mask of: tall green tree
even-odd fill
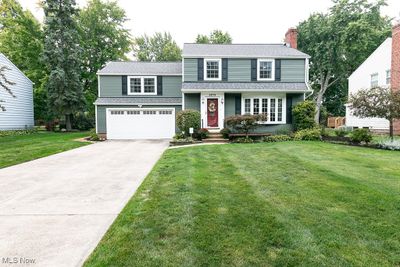
[[[170,33],[164,32],[165,33],[157,32],[152,36],[144,35],[140,37],[135,38],[133,47],[134,55],[139,61],[177,61],[181,60],[181,50],[172,37]]]
[[[204,35],[198,34],[196,38],[196,43],[203,44],[231,44],[232,42],[232,38],[228,32],[224,32],[218,29],[213,31],[208,35]]]
[[[71,115],[83,109],[84,101],[82,85],[80,79],[81,73],[79,40],[75,17],[73,17],[77,12],[75,0],[46,0],[42,2],[45,15],[45,37],[43,58],[46,65],[50,71],[50,74],[46,85],[49,104],[52,110],[56,115],[65,117],[67,131],[71,131]]]
[[[45,66],[40,57],[43,51],[43,31],[41,25],[30,11],[23,9],[17,0],[0,0],[0,51],[4,54],[30,79],[34,82],[34,110],[36,119],[43,119],[47,116],[48,110],[46,100],[46,93],[43,85],[46,80],[48,73]]]
[[[341,106],[345,104],[345,97],[339,97],[347,95],[347,77],[390,35],[391,29],[390,18],[381,15],[380,10],[382,6],[386,5],[385,0],[380,0],[371,4],[366,0],[333,0],[334,6],[325,14],[321,13],[313,14],[305,21],[301,22],[298,26],[299,35],[298,40],[298,48],[311,56],[310,82],[315,92],[315,98],[317,109],[314,121],[319,122],[321,108],[325,100],[331,100],[337,105]],[[327,93],[330,97],[326,99],[325,96],[328,90],[335,90],[340,91]],[[344,108],[338,108],[339,112]]]
[[[80,56],[82,67],[81,77],[88,110],[94,115],[94,108],[93,103],[98,96],[97,83],[97,71],[103,67],[108,61],[119,60],[127,60],[126,54],[131,51],[132,41],[129,30],[124,27],[124,23],[128,20],[124,10],[114,1],[90,0],[86,7],[79,11],[77,17],[77,21],[79,36],[79,41],[82,52]]]

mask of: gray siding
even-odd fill
[[[284,82],[304,82],[305,80],[305,60],[301,59],[282,59],[281,62],[281,81]]]
[[[9,67],[11,69],[4,72],[8,80],[15,83],[14,85],[8,85],[16,97],[12,97],[9,93],[4,90],[0,90],[0,99],[4,101],[0,104],[6,108],[6,111],[0,111],[0,130],[15,130],[19,129],[32,128],[34,125],[33,98],[33,83],[23,74],[19,70],[10,60],[0,53],[0,65]]]
[[[249,59],[229,59],[228,62],[228,81],[235,82],[250,82],[251,80],[251,60]]]
[[[96,106],[97,110],[97,122],[96,120],[97,127],[97,132],[101,134],[105,134],[107,132],[106,129],[106,109],[109,108],[138,108],[138,106],[137,106],[131,105],[133,106]],[[180,111],[182,110],[181,106],[155,106],[151,105],[153,106],[142,106],[142,108],[175,108],[175,115]],[[178,132],[177,126],[176,128],[176,132]]]
[[[100,75],[100,97],[122,97],[122,76],[106,76]],[[154,96],[153,97],[163,96],[164,97],[181,97],[182,77],[180,76],[163,76],[162,79],[163,82],[162,95]],[[140,97],[139,95],[134,97]]]
[[[200,93],[196,94],[190,94],[186,93],[188,94],[184,94],[184,101],[185,109],[191,109],[200,111]]]
[[[198,79],[198,75],[197,68],[198,70],[197,63],[197,59],[193,59],[189,58],[190,59],[185,58],[187,59],[184,59],[184,81],[187,82],[197,81]]]
[[[230,116],[235,115],[235,94],[228,94],[226,93],[224,98],[225,110],[225,117],[226,117]]]

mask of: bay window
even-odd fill
[[[285,97],[271,97],[247,97],[243,99],[243,114],[252,115],[263,114],[267,116],[267,120],[259,123],[272,124],[279,124],[286,123],[286,112],[285,110],[286,106]]]
[[[128,79],[128,95],[156,95],[157,93],[156,77],[154,76],[129,76]]]

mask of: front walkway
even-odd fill
[[[0,195],[0,263],[4,263],[4,260],[15,261],[34,260],[36,266],[79,266],[93,250],[105,232],[168,146],[168,141],[144,141],[108,141],[83,147],[0,170],[0,187],[2,191]]]

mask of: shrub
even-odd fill
[[[334,132],[335,134],[335,135],[339,137],[343,137],[347,135],[348,133],[345,129],[341,128],[337,129],[336,128]]]
[[[250,130],[255,128],[258,126],[258,122],[266,120],[266,116],[262,114],[258,114],[260,115],[236,115],[230,116],[225,119],[225,122],[228,126],[233,128],[240,132],[245,133],[247,137]]]
[[[310,129],[304,129],[296,132],[294,136],[294,140],[305,140],[309,141],[316,140],[320,140],[321,133],[321,129],[317,128],[314,128]]]
[[[176,133],[173,138],[175,140],[185,139],[185,137],[184,133]]]
[[[369,130],[370,129],[359,128],[357,129],[356,129],[350,133],[350,140],[354,143],[359,143],[364,142],[368,144],[372,139],[372,135]]]
[[[0,137],[10,136],[14,136],[25,135],[32,134],[38,132],[38,128],[35,127],[35,128],[24,130],[12,130],[0,131]]]
[[[316,111],[316,107],[314,102],[310,101],[305,101],[303,102],[298,104],[294,106],[292,111],[293,117],[294,126],[295,130],[311,129],[315,127],[316,125],[314,119],[314,118]]]
[[[176,120],[177,125],[180,130],[185,133],[185,136],[189,136],[189,128],[193,128],[195,134],[200,128],[200,124],[201,118],[200,112],[195,110],[184,110],[179,112],[178,112]]]
[[[201,139],[205,139],[209,137],[209,132],[206,128],[202,128],[197,131],[197,135],[198,139],[203,140]]]
[[[287,135],[274,135],[272,136],[267,136],[263,138],[263,141],[266,142],[277,142],[290,141],[294,139],[291,136]]]
[[[94,127],[94,118],[90,116],[87,112],[78,112],[80,113],[76,113],[72,118],[71,124],[73,129],[76,129],[81,131],[85,131],[90,129]]]
[[[95,130],[96,129],[92,129],[90,132],[90,140],[93,141],[100,141],[100,139],[98,135]]]
[[[396,150],[400,151],[400,140],[383,139],[378,142],[378,147],[382,148],[383,149],[392,150]]]
[[[222,138],[228,139],[229,137],[229,135],[231,132],[229,128],[223,128],[220,132],[220,134],[224,137]]]
[[[234,138],[234,143],[254,143],[254,140],[252,138],[246,137],[240,137],[235,139]]]

